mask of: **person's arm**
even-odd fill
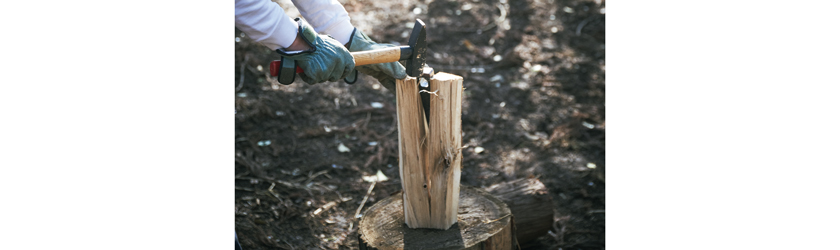
[[[254,40],[264,45],[296,63],[304,72],[299,76],[306,82],[312,84],[328,81],[337,81],[348,76],[353,72],[355,64],[352,56],[345,46],[334,39],[327,36],[319,36],[310,25],[304,23],[298,19],[292,21],[278,4],[267,0],[235,0],[235,22],[236,26]]]
[[[350,18],[343,5],[336,0],[292,0],[293,3],[307,22],[313,27],[316,32],[328,34],[341,43],[346,44],[350,41],[354,28],[350,22]]]
[[[313,27],[316,31],[328,34],[347,47],[351,52],[362,51],[385,48],[395,46],[388,44],[378,44],[353,26],[350,22],[349,15],[342,5],[336,0],[292,0],[302,15]],[[398,62],[392,62],[360,66],[356,68],[358,71],[374,77],[385,87],[395,93],[395,79],[402,79],[406,77],[405,68]],[[354,79],[348,82],[356,81]]]
[[[298,24],[291,19],[278,4],[267,0],[235,0],[235,26],[242,31],[252,39],[260,43],[273,50],[284,48],[291,50],[304,50],[307,48],[299,49],[294,49],[294,45],[305,45],[302,41],[298,34]]]

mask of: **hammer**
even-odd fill
[[[416,19],[412,32],[409,39],[408,45],[365,51],[351,52],[356,66],[383,63],[387,63],[406,60],[406,72],[408,76],[417,77],[422,73],[426,58],[425,52],[427,48],[425,23],[418,19]],[[270,62],[270,74],[276,77],[281,84],[288,85],[294,81],[296,73],[303,73],[303,70],[297,66],[294,60],[286,60],[283,58]]]

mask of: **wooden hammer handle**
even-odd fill
[[[351,54],[354,58],[356,66],[367,65],[371,64],[395,62],[400,60],[401,50],[400,52],[400,47],[389,47],[389,48],[355,52],[351,52]]]

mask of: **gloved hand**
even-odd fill
[[[319,35],[309,26],[303,23],[299,18],[295,18],[299,25],[298,33],[302,36],[305,41],[312,48],[309,50],[293,53],[288,52],[277,48],[277,52],[289,59],[295,60],[298,65],[304,72],[299,75],[305,82],[310,84],[321,83],[327,81],[338,81],[350,75],[353,71],[355,64],[353,57],[345,47],[339,42],[329,36]]]
[[[405,68],[398,62],[394,62],[390,63],[385,63],[366,65],[356,67],[356,70],[360,71],[377,79],[379,82],[393,93],[396,93],[395,88],[395,79],[404,79],[406,76]],[[351,52],[372,50],[390,47],[394,47],[396,45],[386,44],[378,44],[372,40],[358,29],[354,29],[348,48]]]

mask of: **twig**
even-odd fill
[[[577,26],[575,34],[577,35],[575,36],[580,36],[582,28],[592,19],[593,19],[598,16],[592,16],[584,20]]]
[[[251,55],[247,54],[246,55],[242,64],[240,68],[240,77],[239,84],[236,88],[236,92],[240,91],[243,86],[245,77],[245,74],[244,74],[246,66],[250,56]]]
[[[391,128],[385,133],[380,136],[376,136],[379,138],[377,139],[383,139],[383,137],[387,136],[396,131],[397,129],[397,119],[393,119],[392,122]]]
[[[328,210],[333,207],[337,205],[338,203],[334,201],[332,201],[315,210],[312,214],[315,216],[316,216],[322,212]]]
[[[334,207],[340,203],[343,202],[348,201],[353,199],[351,198],[341,198],[337,201],[332,201],[317,209],[312,213],[314,217],[315,216],[316,216],[322,212],[324,212]]]
[[[376,183],[378,182],[374,181],[369,188],[360,205],[357,209],[355,213],[353,218],[354,218],[358,217],[362,209],[369,197],[369,196],[374,188]]]
[[[364,168],[367,168],[373,161],[373,160],[377,159],[377,154],[373,154],[375,155],[371,155],[365,163],[364,166]]]
[[[566,227],[567,226],[563,225],[559,233],[560,235],[560,242],[561,244],[565,244],[564,235],[565,235]]]
[[[369,196],[374,188],[376,183],[378,182],[374,181],[369,188],[360,205],[352,218],[354,220],[358,217],[361,211],[369,197]],[[353,225],[352,221],[348,229],[348,231],[352,230],[353,226]]]
[[[320,171],[314,174],[315,175],[310,175],[310,176],[306,182],[305,183],[311,182],[312,180],[318,176],[322,175],[327,173],[328,170],[324,170]]]
[[[386,136],[390,135],[392,133],[397,130],[397,119],[393,119],[392,122],[391,128],[383,134],[381,135],[373,131],[370,131],[370,135],[371,133],[375,139],[376,138],[378,140],[384,140]]]
[[[291,244],[284,239],[283,238],[283,242],[290,246],[292,250],[296,250],[296,248]]]
[[[281,203],[283,203],[283,201],[273,190],[275,183],[272,182],[272,184],[267,191],[270,195],[271,196],[275,198]]]
[[[338,195],[340,200],[343,202],[344,202],[354,199],[351,197],[343,197],[341,194],[341,193],[336,190],[334,192]]]
[[[498,221],[508,217],[512,215],[512,214],[508,213],[510,214],[508,214],[497,219],[491,221],[487,220],[482,221],[486,224]]]
[[[371,117],[371,113],[369,112],[367,112],[367,115],[362,126],[359,127],[364,128],[366,128],[369,123]]]

